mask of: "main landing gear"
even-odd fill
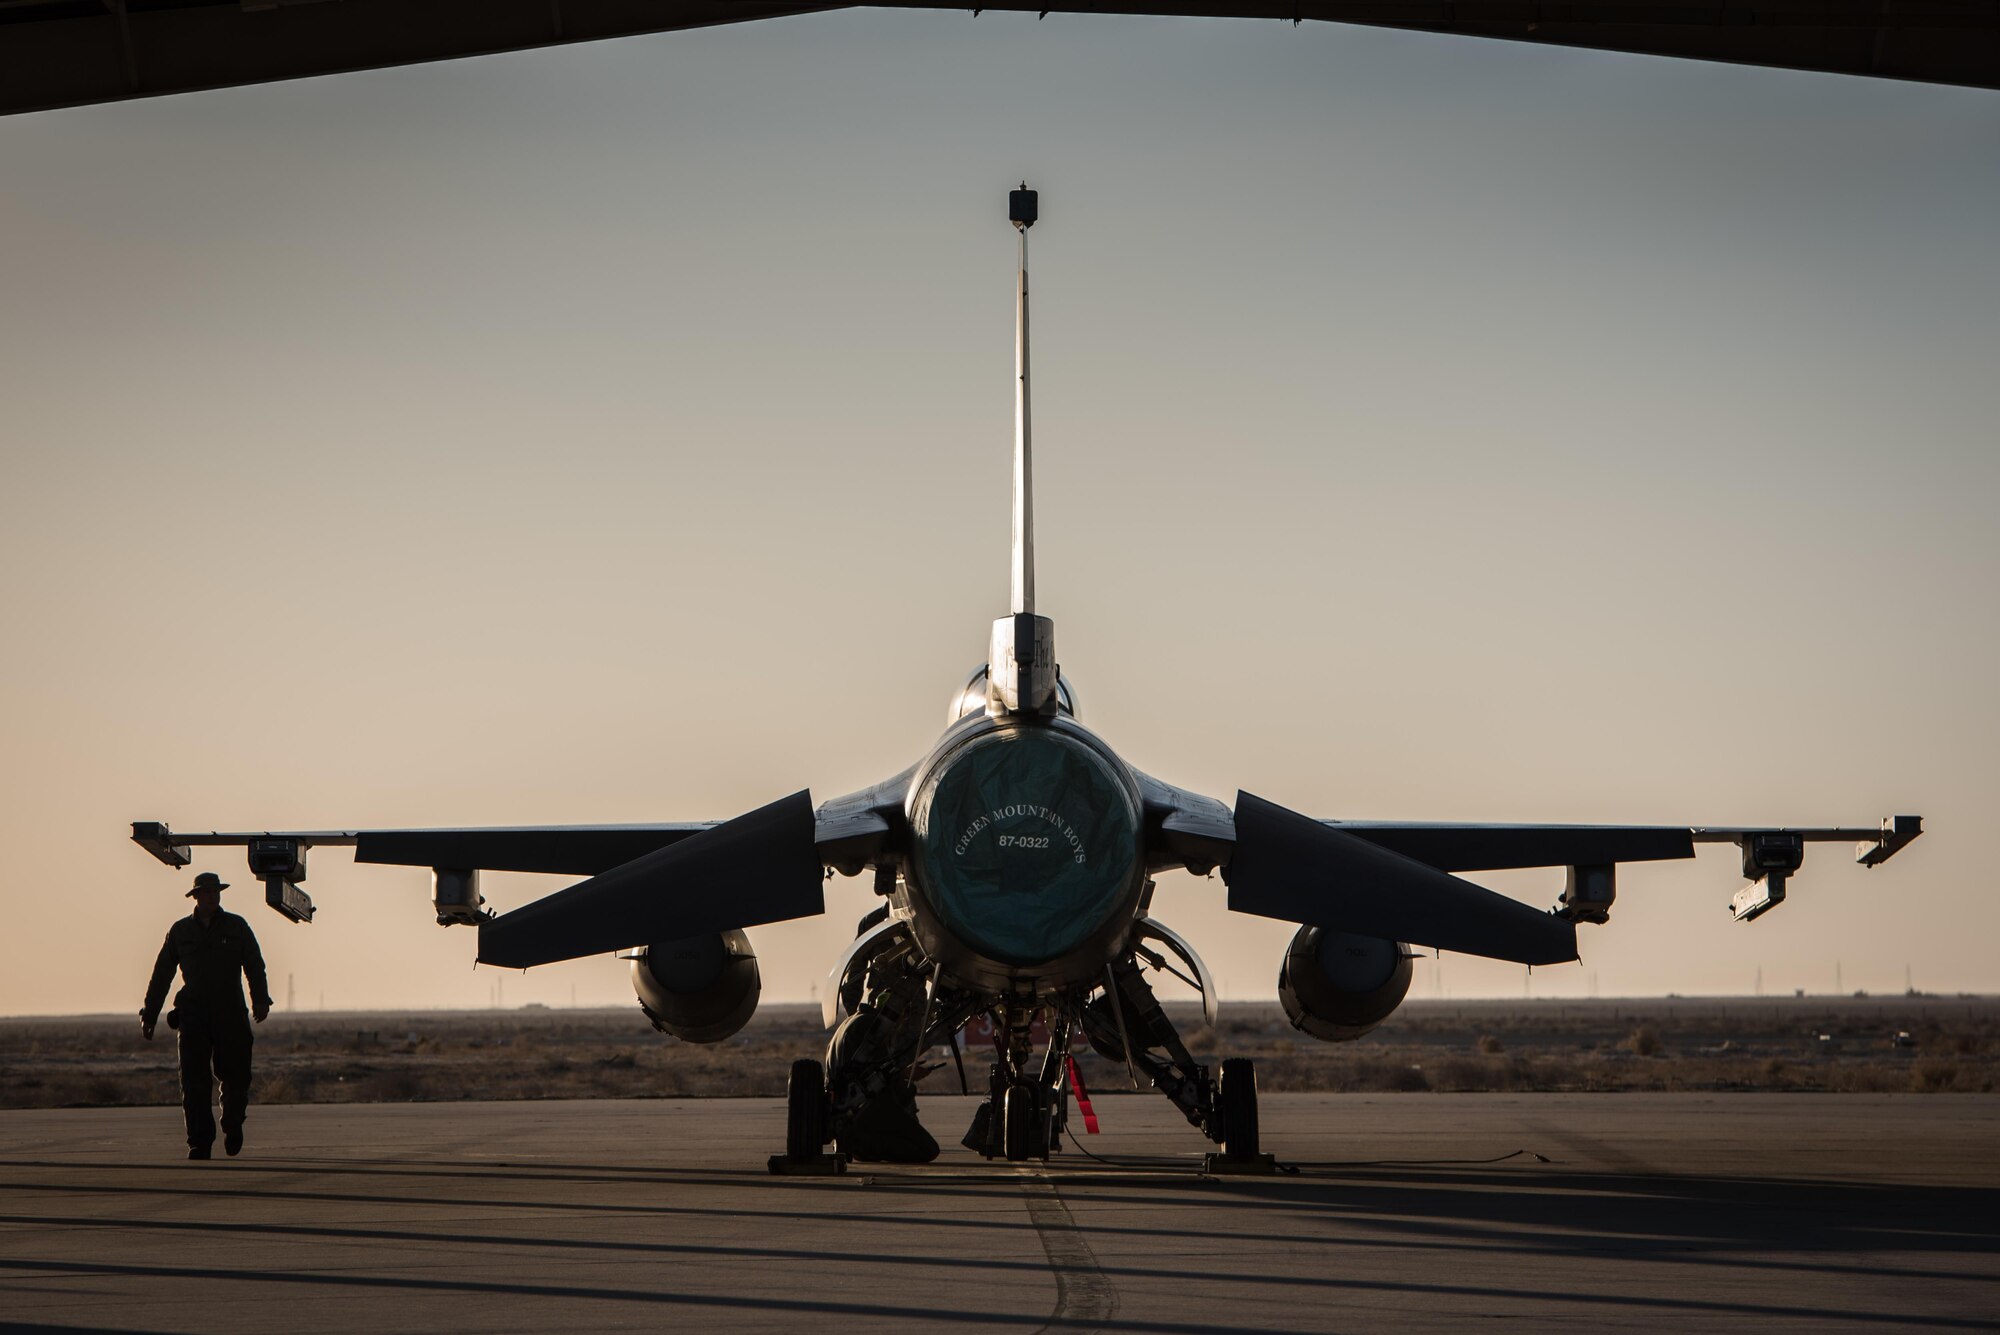
[[[1214,1099],[1213,1128],[1209,1134],[1222,1145],[1222,1153],[1204,1156],[1204,1170],[1213,1173],[1262,1175],[1276,1172],[1274,1156],[1261,1152],[1257,1094],[1253,1061],[1245,1057],[1224,1060]]]
[[[1187,1120],[1223,1149],[1204,1158],[1206,1171],[1226,1173],[1274,1173],[1275,1160],[1261,1150],[1254,1064],[1247,1058],[1230,1058],[1222,1064],[1219,1081],[1190,1054],[1136,963],[1128,959],[1109,966],[1105,990],[1082,1010],[1083,1031],[1098,1055],[1126,1066],[1136,1085],[1144,1077],[1179,1107]]]
[[[817,1060],[801,1059],[792,1064],[787,1091],[786,1152],[769,1158],[768,1167],[773,1174],[837,1174],[844,1171],[849,1158],[844,1154],[827,1154],[824,1148],[832,1142],[832,1112],[823,1065]]]

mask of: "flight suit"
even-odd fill
[[[239,979],[247,976],[254,1005],[262,1011],[271,1006],[265,964],[251,926],[241,917],[219,909],[206,927],[194,913],[172,924],[155,964],[141,1014],[148,1023],[155,1022],[177,967],[184,983],[174,1000],[179,1039],[180,1076],[188,1146],[205,1149],[213,1143],[217,1131],[210,1104],[215,1080],[222,1088],[222,1130],[227,1133],[241,1130],[246,1114],[252,1065],[253,1032]]]

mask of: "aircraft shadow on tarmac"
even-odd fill
[[[820,1197],[809,1213],[817,1228],[853,1223],[850,1239],[897,1217],[882,1195],[1018,1204],[1029,1177],[1055,1186],[1084,1217],[1078,1232],[1097,1245],[1101,1275],[1120,1287],[1211,1282],[1262,1285],[1327,1299],[1340,1292],[1475,1297],[1659,1313],[1893,1323],[1941,1328],[1991,1328],[1983,1317],[1720,1299],[1697,1287],[1679,1295],[1605,1293],[1599,1286],[1530,1288],[1561,1262],[1600,1259],[1795,1275],[1877,1276],[1995,1286],[2000,1274],[1925,1264],[1925,1258],[1990,1257],[2000,1245],[2000,1189],[1789,1178],[1580,1171],[1559,1164],[1472,1168],[1298,1163],[1295,1177],[1221,1180],[1199,1176],[1185,1159],[1160,1158],[1060,1167],[1010,1178],[940,1168],[865,1170],[847,1178],[777,1179],[762,1174],[554,1163],[431,1166],[402,1161],[286,1160],[229,1164],[223,1173],[148,1165],[0,1160],[0,1169],[64,1170],[72,1181],[0,1182],[0,1203],[17,1187],[46,1197],[186,1197],[453,1208],[696,1223],[702,1218],[798,1220],[800,1191]],[[1048,1272],[1046,1264],[971,1252],[727,1245],[617,1237],[583,1238],[328,1224],[151,1219],[123,1210],[117,1218],[5,1212],[0,1227],[154,1229],[224,1238],[252,1234],[280,1241],[470,1246],[497,1260],[518,1247],[600,1258],[918,1267],[945,1279]],[[512,1282],[498,1275],[329,1275],[325,1270],[0,1262],[0,1271],[172,1277],[685,1304],[691,1296],[650,1290]],[[785,1295],[701,1296],[701,1304],[846,1316],[963,1321],[966,1313]],[[1137,1250],[1186,1257],[1218,1233],[1235,1243],[1283,1246],[1271,1266],[1216,1270],[1127,1262],[1118,1254]],[[922,1227],[960,1235],[1037,1229],[1025,1211],[972,1209],[959,1219],[926,1211]],[[1522,1286],[1427,1281],[1454,1256],[1475,1253],[1521,1277]],[[476,1189],[528,1182],[590,1188],[615,1183],[628,1190],[622,1199],[500,1198]],[[1345,1259],[1363,1247],[1434,1257],[1385,1277],[1378,1266],[1350,1269]],[[1131,1210],[1172,1202],[1189,1226],[1094,1222],[1093,1211],[1129,1220]],[[674,1204],[673,1187],[727,1184],[741,1206]],[[415,1190],[314,1190],[309,1179],[392,1179]],[[1043,1318],[994,1312],[980,1324],[1040,1324]],[[1299,1249],[1317,1241],[1324,1259],[1309,1272],[1299,1266]],[[1171,1323],[1112,1319],[1103,1328],[1180,1329]],[[841,1194],[859,1192],[869,1208],[842,1211]],[[423,1179],[452,1184],[448,1190],[421,1189]],[[1230,1330],[1207,1321],[1185,1329]]]

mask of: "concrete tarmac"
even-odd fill
[[[1296,1172],[1268,1178],[1202,1176],[1199,1139],[1158,1096],[1098,1096],[1104,1134],[1078,1137],[1103,1163],[1068,1149],[1043,1169],[989,1164],[955,1146],[925,1168],[856,1167],[840,1178],[771,1177],[764,1160],[782,1142],[783,1108],[772,1099],[253,1107],[246,1153],[205,1163],[182,1160],[177,1109],[0,1111],[0,1326],[143,1331],[527,1331],[653,1328],[752,1330],[1100,1329],[1121,1331],[1442,1330],[1495,1319],[1527,1329],[2000,1329],[2000,1095],[1265,1095],[1264,1140]],[[949,1145],[971,1119],[970,1099],[926,1098],[924,1120]]]

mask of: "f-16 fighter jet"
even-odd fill
[[[1078,1039],[1168,1098],[1220,1151],[1211,1162],[1249,1169],[1263,1163],[1251,1062],[1198,1062],[1157,1000],[1150,979],[1171,973],[1197,990],[1213,1023],[1216,985],[1192,945],[1149,914],[1156,875],[1169,868],[1222,876],[1230,910],[1299,924],[1279,969],[1279,996],[1294,1026],[1319,1040],[1352,1041],[1386,1019],[1410,988],[1412,945],[1539,965],[1577,959],[1577,924],[1608,921],[1618,863],[1692,857],[1698,841],[1738,844],[1745,880],[1732,911],[1747,921],[1778,905],[1810,841],[1857,842],[1863,865],[1882,863],[1921,833],[1920,818],[1899,815],[1872,828],[1777,829],[1361,822],[1318,819],[1242,791],[1227,803],[1137,772],[1085,724],[1057,658],[1054,623],[1036,612],[1029,362],[1028,230],[1037,221],[1038,195],[1024,185],[1008,199],[1019,246],[1011,611],[993,624],[989,657],[952,696],[944,734],[918,763],[870,788],[818,804],[803,790],[725,822],[610,826],[180,834],[156,822],[134,824],[133,838],[168,866],[186,866],[194,846],[242,844],[273,908],[300,922],[313,914],[301,884],[311,845],[353,845],[357,861],[433,867],[437,922],[475,926],[480,962],[519,969],[611,951],[627,959],[642,1008],[658,1029],[688,1042],[715,1043],[735,1034],[754,1012],[762,984],[746,928],[823,913],[827,875],[870,875],[880,901],[833,970],[823,1005],[831,1035],[823,1061],[799,1061],[791,1072],[786,1143],[772,1168],[808,1172],[844,1159],[928,1162],[939,1145],[918,1119],[916,1088],[930,1052],[982,1018],[995,1038],[984,1101],[963,1142],[988,1158],[1041,1159],[1055,1149],[1074,1090],[1070,1051]],[[1561,902],[1546,912],[1462,879],[1459,873],[1524,867],[1567,867]],[[570,874],[585,880],[498,916],[482,910],[481,870]]]

